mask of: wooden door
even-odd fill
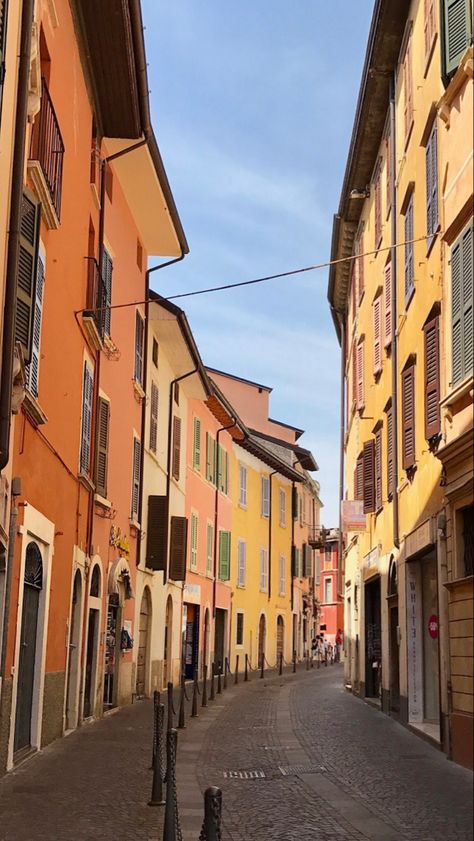
[[[136,687],[136,695],[141,696],[145,695],[146,683],[146,669],[148,657],[149,633],[149,616],[150,612],[148,591],[146,588],[142,597],[140,610],[139,625],[138,655],[137,662]]]
[[[38,545],[33,542],[28,545],[26,552],[20,644],[17,697],[15,723],[14,752],[27,748],[31,746],[31,722],[33,703],[36,657],[37,632],[40,595],[42,588],[43,578],[42,559]]]

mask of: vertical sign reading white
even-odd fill
[[[423,722],[423,679],[422,632],[422,612],[421,571],[420,564],[416,562],[406,563],[407,611],[408,680],[408,717],[410,723]]]

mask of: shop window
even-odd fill
[[[236,624],[236,645],[243,646],[244,630],[244,614],[240,612],[236,614],[237,623]]]
[[[466,577],[474,575],[474,506],[471,505],[461,509],[457,512],[458,554],[458,577]]]

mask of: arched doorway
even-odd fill
[[[172,635],[173,613],[173,604],[172,597],[168,596],[166,607],[165,627],[164,646],[163,675],[163,685],[166,686],[167,682],[171,680],[172,664]]]
[[[266,641],[266,620],[264,614],[262,614],[259,621],[258,642],[258,666],[261,666],[262,659],[265,655]]]
[[[399,714],[400,708],[399,660],[399,621],[397,567],[396,560],[392,557],[389,567],[388,584],[388,592],[387,597],[389,613],[389,673],[390,711],[395,714]]]
[[[25,566],[23,588],[23,598],[21,628],[15,725],[14,752],[29,748],[31,744],[31,724],[36,664],[37,630],[41,591],[43,587],[43,564],[41,552],[36,542],[30,542],[26,549]]]
[[[202,669],[202,673],[204,677],[204,667],[208,666],[210,646],[210,628],[209,613],[209,609],[206,609],[204,619],[204,641],[203,648]]]
[[[151,615],[151,600],[149,588],[145,587],[142,597],[140,609],[139,624],[139,632],[136,679],[136,693],[140,698],[146,694],[146,675],[148,662],[150,621]]]
[[[277,659],[284,655],[284,622],[283,618],[280,614],[277,619]]]
[[[67,676],[66,703],[66,730],[74,729],[77,725],[78,717],[79,662],[80,658],[81,630],[82,600],[82,578],[80,570],[76,570],[74,578],[70,619],[69,648],[69,654]]]
[[[101,572],[99,564],[95,564],[92,570],[90,582],[89,595],[89,605],[87,625],[87,635],[85,669],[84,696],[84,707],[83,714],[85,718],[90,717],[94,712],[96,693],[97,662],[100,624],[101,590]]]

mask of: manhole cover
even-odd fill
[[[322,773],[326,771],[326,769],[324,766],[309,764],[300,764],[302,765],[286,766],[279,766],[279,770],[283,776],[289,776],[299,774],[303,774]]]
[[[252,779],[265,779],[266,777],[264,770],[234,770],[232,771],[224,771],[224,778],[229,779],[254,780]]]

